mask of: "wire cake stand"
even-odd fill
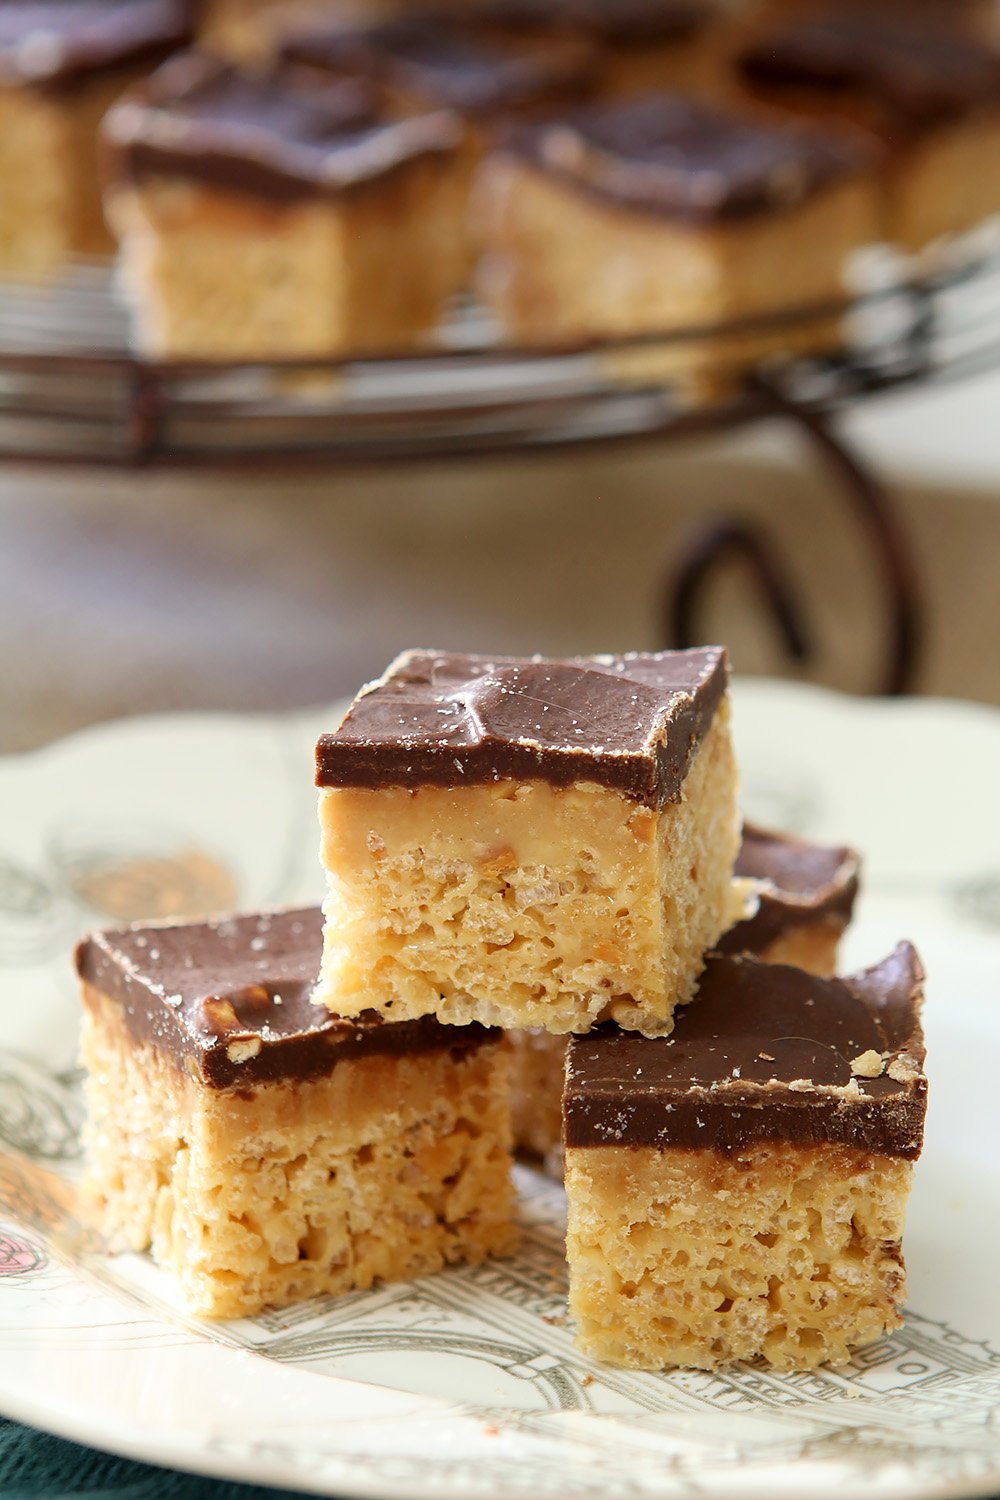
[[[456,305],[427,350],[360,360],[166,363],[144,358],[130,347],[128,315],[107,265],[78,265],[52,287],[0,286],[0,461],[25,464],[202,469],[327,468],[552,450],[573,445],[631,442],[734,428],[776,415],[798,425],[836,477],[873,550],[884,582],[890,632],[880,690],[899,694],[912,684],[920,635],[919,589],[905,537],[886,491],[835,432],[839,411],[884,392],[959,380],[1000,365],[1000,239],[993,225],[915,267],[878,248],[858,259],[851,295],[835,305],[790,308],[762,319],[546,349],[506,348],[481,308]],[[758,527],[725,519],[697,527],[680,550],[663,602],[664,637],[674,645],[694,642],[701,593],[722,557],[738,557],[755,578],[792,657],[804,661],[810,652],[801,614],[772,545]],[[724,362],[737,342],[793,347],[811,327],[840,327],[838,347],[822,355],[770,358],[747,370]],[[713,376],[693,387],[669,378],[679,359],[692,357]]]

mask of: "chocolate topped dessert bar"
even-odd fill
[[[690,651],[542,660],[407,651],[358,696],[339,728],[316,746],[323,861],[330,880],[320,997],[334,1012],[355,1015],[368,1006],[396,1019],[434,1013],[440,1020],[584,1031],[608,1017],[655,1035],[671,1030],[674,1007],[689,997],[706,949],[734,916],[730,874],[738,840],[735,773],[728,727],[728,663],[721,647]]]
[[[776,964],[790,964],[816,974],[834,973],[838,941],[851,918],[859,881],[859,858],[855,851],[843,846],[823,846],[746,824],[733,875],[748,883],[756,904],[753,913],[736,924],[718,941],[717,950],[730,954],[749,953]]]
[[[76,950],[84,1003],[82,1054],[87,1071],[89,1185],[111,1246],[146,1249],[177,1274],[191,1308],[210,1317],[237,1315],[323,1293],[421,1275],[454,1261],[477,1261],[512,1244],[505,1067],[499,1036],[480,1027],[445,1028],[429,1017],[393,1025],[372,1014],[344,1021],[310,1003],[321,950],[321,913],[315,907],[203,922],[139,926],[91,935]]]
[[[756,98],[788,110],[834,121],[845,121],[872,134],[886,158],[886,234],[915,249],[936,236],[965,230],[1000,207],[1000,175],[995,168],[1000,144],[1000,56],[992,46],[964,33],[926,5],[919,8],[877,5],[825,11],[764,33],[748,45],[739,60],[741,73]]]
[[[754,905],[752,913],[736,922],[715,944],[717,952],[751,954],[772,964],[788,964],[822,976],[835,972],[839,938],[850,920],[858,887],[859,856],[849,848],[817,845],[746,823],[734,870],[742,892],[748,892]],[[562,1162],[552,1157],[561,1140],[561,1109],[566,1039],[537,1030],[509,1032],[507,1040],[511,1051],[511,1107],[515,1147],[544,1160],[552,1159],[552,1169],[562,1176]]]
[[[0,8],[0,274],[36,280],[57,273],[72,255],[108,254],[113,244],[103,222],[96,147],[99,121],[115,96],[191,38],[190,7],[186,0],[6,0]]]
[[[147,350],[166,357],[311,357],[412,343],[433,327],[452,285],[449,252],[462,214],[448,167],[461,137],[458,121],[446,111],[397,121],[378,117],[373,91],[360,81],[324,81],[300,69],[278,67],[252,74],[191,54],[177,59],[109,113],[105,127],[109,166],[108,212],[122,239],[126,273],[137,306],[140,340]],[[399,258],[401,235],[412,253]]]
[[[487,253],[481,272],[481,290],[512,339],[563,343],[590,337],[654,333],[751,319],[774,311],[833,301],[842,293],[842,270],[848,254],[875,235],[871,168],[863,149],[838,131],[774,123],[719,109],[692,96],[653,94],[624,102],[584,106],[559,118],[512,127],[482,168],[476,194]],[[728,349],[744,355],[768,352],[776,335],[747,334],[734,342],[680,349],[695,364]],[[803,336],[812,347],[820,328],[784,328],[778,348]]]
[[[570,1043],[564,1104],[571,1307],[583,1348],[614,1363],[646,1368],[685,1364],[704,1368],[757,1355],[785,1370],[841,1360],[897,1325],[905,1286],[900,1242],[912,1165],[921,1150],[926,1097],[920,1017],[923,972],[914,949],[904,942],[882,964],[840,981],[745,957],[713,956],[706,965],[695,1001],[682,1012],[672,1037],[647,1041],[608,1027]]]

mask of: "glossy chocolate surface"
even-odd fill
[[[771,943],[793,929],[817,923],[829,923],[841,931],[850,920],[858,889],[859,860],[856,852],[846,847],[817,845],[747,824],[733,874],[753,881],[758,904],[753,915],[735,924],[715,945],[721,953],[760,953]]]
[[[428,107],[447,107],[476,115],[535,103],[583,91],[593,75],[589,57],[573,46],[537,51],[513,48],[451,18],[422,16],[401,18],[362,30],[346,30],[341,26],[317,26],[289,35],[282,49],[286,59],[340,72],[356,73],[412,97]]]
[[[477,1025],[444,1027],[432,1017],[389,1024],[376,1016],[344,1021],[311,1001],[321,961],[323,917],[318,907],[187,923],[140,926],[92,934],[77,946],[76,963],[80,978],[115,1004],[126,1027],[138,1043],[150,1045],[210,1087],[221,1088],[325,1076],[339,1063],[369,1054],[390,1055],[448,1050],[465,1051],[499,1035]]]
[[[110,111],[104,127],[112,175],[132,180],[174,176],[281,202],[336,194],[381,177],[416,157],[452,149],[461,135],[457,119],[443,112],[396,121],[378,120],[375,92],[363,80],[321,80],[305,70],[283,66],[252,74],[191,54],[175,59]]]
[[[4,0],[0,7],[0,81],[44,85],[67,83],[99,71],[150,58],[154,60],[191,39],[191,0]]]
[[[413,651],[402,654],[380,679],[361,690],[336,733],[322,735],[317,746],[317,784],[324,787],[459,786],[509,779],[542,780],[560,788],[579,781],[595,782],[653,806],[678,799],[692,758],[710,725],[728,684],[728,661],[723,647],[687,651],[545,660]]]
[[[679,1010],[673,1034],[654,1040],[606,1026],[569,1042],[565,1107],[566,1146],[652,1146],[734,1152],[765,1140],[804,1146],[839,1144],[893,1157],[916,1158],[921,1148],[926,1089],[920,1019],[923,972],[913,947],[905,943],[879,965],[843,980],[821,980],[792,967],[764,964],[750,957],[710,956],[695,998]],[[880,1055],[882,1071],[877,1077],[857,1076],[851,1065],[870,1051]]]
[[[743,217],[795,205],[829,183],[860,168],[867,158],[856,141],[820,127],[765,122],[729,113],[691,96],[651,93],[635,99],[583,106],[556,119],[509,128],[501,147],[580,189],[628,208],[696,222]]]
[[[875,6],[827,12],[778,29],[754,43],[740,58],[740,69],[752,83],[766,87],[816,91],[830,102],[859,95],[891,122],[917,127],[952,118],[985,103],[1000,103],[1000,55],[932,14],[928,6],[907,9]]]

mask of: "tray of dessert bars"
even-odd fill
[[[285,716],[179,715],[111,723],[0,767],[0,1410],[45,1429],[113,1451],[195,1472],[347,1497],[770,1495],[987,1496],[1000,1487],[1000,1310],[995,1277],[998,1099],[991,1075],[1000,1042],[995,996],[1000,979],[1000,906],[994,814],[1000,721],[993,711],[952,702],[851,700],[819,689],[747,680],[733,685],[733,720],[744,815],[781,835],[745,829],[741,868],[769,893],[734,932],[738,948],[796,938],[795,963],[826,963],[839,935],[846,988],[886,1005],[884,956],[909,936],[926,966],[927,1124],[904,1233],[908,1296],[902,1322],[863,1342],[847,1362],[815,1363],[806,1344],[790,1370],[773,1343],[762,1358],[663,1371],[627,1367],[594,1344],[576,1265],[567,1315],[566,1199],[555,1162],[515,1168],[520,1248],[408,1280],[296,1300],[281,1309],[207,1319],[165,1262],[163,1246],[109,1256],[79,1211],[83,1101],[76,1046],[81,1010],[73,944],[93,928],[119,929],[76,950],[85,988],[92,1111],[116,1076],[109,1053],[94,1053],[94,1017],[131,1014],[129,1047],[169,1049],[185,1025],[184,951],[213,979],[218,1028],[202,1036],[201,1075],[188,1046],[143,1076],[150,1094],[189,1071],[200,1091],[254,1112],[281,1083],[282,1030],[231,1028],[220,1010],[221,949],[268,974],[278,953],[318,941],[314,747],[327,781],[370,777],[372,761],[334,735],[343,707]],[[882,1147],[910,1156],[921,1068],[911,1040],[884,1053],[845,1053],[849,1086],[786,1085],[785,1103],[887,1132]],[[610,1120],[605,1107],[573,1117],[576,1105],[600,1102],[601,1073],[587,1074],[594,1045],[573,1043],[567,1136],[571,1213],[589,1150],[579,1134]],[[438,1070],[475,1066],[463,1026],[447,1028],[462,1043],[440,1056],[424,1041],[410,1087],[418,1091]],[[374,1044],[333,1068],[378,1071],[414,1062]],[[107,1200],[123,1203],[137,1184],[120,1158]],[[90,1140],[91,1170],[115,1139],[115,1114]],[[205,923],[204,912],[286,912],[286,916]],[[217,1150],[213,1132],[179,1144],[181,1157]],[[825,1005],[845,984],[817,979],[807,1002]],[[689,1011],[707,1015],[726,957]],[[692,1084],[677,1074],[652,1081],[678,1102]],[[890,1242],[864,1252],[894,1272],[899,1248]],[[467,758],[474,800],[476,741],[458,736],[456,753]],[[479,717],[496,726],[506,709],[479,693]],[[740,1120],[739,1092],[754,1085],[736,1069],[726,1082]],[[643,1110],[623,1109],[614,1130],[642,1129]],[[699,1113],[681,1112],[672,1135],[682,1146]],[[792,1035],[787,1058],[767,1057],[777,1070],[803,1062]],[[443,1139],[423,1165],[451,1172]],[[160,1023],[144,1030],[142,993],[159,1007]],[[839,1295],[866,1285],[863,1255]],[[297,1050],[284,1064],[305,1078],[306,1053]],[[461,1109],[484,1108],[482,1078]],[[651,1059],[665,1039],[630,1041]],[[581,1225],[571,1223],[570,1257],[581,1255]],[[231,992],[243,1021],[257,1000]],[[530,748],[510,741],[511,771]],[[610,1136],[599,1148],[615,1156],[628,1146]],[[823,1251],[812,1288],[832,1273]],[[351,857],[329,840],[326,861]],[[614,769],[617,787],[641,765]],[[824,1325],[823,1297],[806,1316]],[[703,1110],[728,1108],[704,1092]],[[770,1311],[784,1331],[792,1312]],[[676,1032],[697,1042],[685,1017]],[[352,1119],[371,1102],[359,1092]]]
[[[54,288],[0,286],[0,458],[27,462],[220,467],[408,461],[681,435],[749,422],[774,411],[774,397],[805,411],[827,413],[890,390],[964,379],[1000,364],[1000,248],[987,230],[929,269],[910,266],[891,253],[870,253],[858,268],[858,294],[837,302],[795,308],[739,323],[674,328],[616,339],[589,339],[548,349],[505,344],[489,314],[466,298],[449,309],[434,344],[423,351],[368,359],[157,362],[130,349],[127,311],[108,265],[82,262]],[[720,345],[735,335],[769,336],[773,344],[832,316],[849,320],[851,341],[824,353],[772,359],[733,372]],[[668,356],[705,351],[714,379],[698,388],[670,375]]]
[[[248,11],[221,0],[52,1],[43,14],[18,2],[4,8],[0,33],[0,97],[11,148],[0,183],[0,456],[20,460],[211,466],[400,460],[628,439],[750,419],[783,404],[816,414],[885,389],[974,373],[1000,357],[1000,277],[995,239],[984,229],[999,211],[1000,69],[993,11],[983,0],[811,8],[741,0],[483,0],[445,15],[356,0],[346,16],[303,0],[271,0]]]

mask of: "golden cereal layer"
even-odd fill
[[[127,1036],[111,1005],[90,991],[84,1016],[82,1059],[89,1073],[86,1139],[90,1195],[111,1248],[151,1249],[156,1261],[177,1275],[191,1310],[208,1317],[242,1316],[316,1295],[367,1288],[376,1280],[404,1280],[513,1249],[506,1058],[501,1047],[487,1044],[456,1059],[449,1053],[394,1057],[370,1056],[339,1064],[327,1079],[260,1085],[245,1094],[208,1089]]]
[[[781,1371],[808,1368],[823,1362],[840,1363],[899,1324],[905,1281],[900,1247],[912,1164],[840,1147],[801,1148],[767,1142],[730,1159],[715,1152],[643,1148],[572,1148],[566,1152],[570,1305],[582,1349],[612,1364],[643,1369],[688,1366],[707,1369],[759,1356]]]

